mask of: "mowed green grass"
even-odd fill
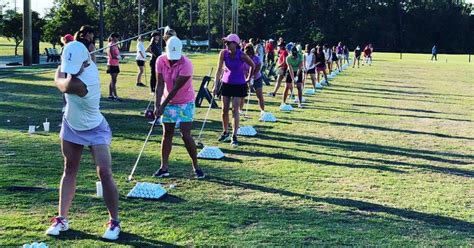
[[[402,61],[394,54],[375,53],[373,66],[346,70],[315,96],[307,96],[306,108],[285,114],[278,110],[280,95],[275,98],[267,98],[267,111],[273,112],[280,121],[276,123],[259,123],[255,97],[251,98],[250,119],[243,121],[241,125],[253,125],[259,133],[256,137],[240,137],[241,146],[234,150],[229,144],[216,142],[220,130],[220,110],[213,109],[202,139],[206,145],[218,145],[226,154],[226,159],[218,161],[199,160],[208,177],[201,181],[194,180],[189,159],[177,132],[171,158],[169,179],[156,179],[150,176],[159,167],[161,127],[157,127],[147,146],[135,175],[136,181],[176,185],[165,198],[155,201],[125,198],[134,184],[125,181],[133,165],[150,126],[140,113],[145,109],[149,98],[148,89],[134,87],[134,78],[136,67],[133,61],[122,65],[118,81],[118,93],[125,101],[121,103],[101,101],[102,110],[114,133],[112,146],[113,168],[120,193],[120,214],[123,232],[118,244],[125,246],[302,246],[472,246],[474,239],[474,163],[473,86],[474,64],[467,64],[464,56],[450,56],[448,61],[429,62],[430,55],[405,55]],[[100,239],[107,217],[103,201],[94,196],[97,177],[88,149],[84,151],[77,190],[70,216],[71,230],[56,238],[43,236],[51,218],[57,214],[58,185],[63,168],[57,126],[61,118],[61,95],[52,83],[53,73],[26,75],[0,79],[0,237],[0,246],[16,246],[41,240],[53,247],[112,245]],[[193,54],[196,89],[201,79],[216,63],[216,54]],[[39,125],[46,118],[52,122],[52,132],[29,135],[25,132],[29,124]],[[207,108],[198,108],[193,134],[197,136]],[[108,75],[100,64],[103,96],[107,96]],[[265,86],[265,93],[274,88]]]

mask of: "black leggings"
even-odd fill
[[[151,92],[155,92],[157,82],[156,79],[155,62],[157,61],[150,61],[151,74],[150,78],[150,82]]]

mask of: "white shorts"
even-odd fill
[[[342,54],[337,54],[337,58],[340,60],[343,60],[344,59],[344,55]]]

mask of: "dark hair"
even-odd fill
[[[94,34],[94,30],[91,26],[87,25],[83,25],[74,35],[74,40],[78,41],[82,43],[87,46],[94,43],[94,39],[93,41],[89,41],[86,37],[85,38],[86,34],[90,33]]]
[[[244,50],[247,55],[251,57],[255,55],[255,53],[253,45],[251,43],[247,45],[246,46]]]
[[[112,39],[113,38],[119,38],[120,36],[118,33],[114,32],[110,34],[108,39],[109,43]]]

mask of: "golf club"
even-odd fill
[[[212,94],[212,98],[205,116],[205,118],[203,122],[203,124],[199,133],[198,138],[197,146],[201,148],[205,146],[204,145],[201,139],[202,133],[208,118],[209,113],[211,109],[216,96],[216,93],[215,95],[213,91]],[[217,84],[218,89],[219,87],[218,91],[219,93],[220,88],[222,85],[222,83],[218,84],[219,83],[215,81],[215,84]]]
[[[130,182],[133,178],[133,175],[136,169],[141,157],[145,147],[148,141],[150,136],[151,136],[153,129],[154,128],[156,123],[158,120],[158,118],[156,116],[153,124],[150,129],[148,134],[143,145],[135,163],[130,174],[127,179],[129,179],[126,181]]]

